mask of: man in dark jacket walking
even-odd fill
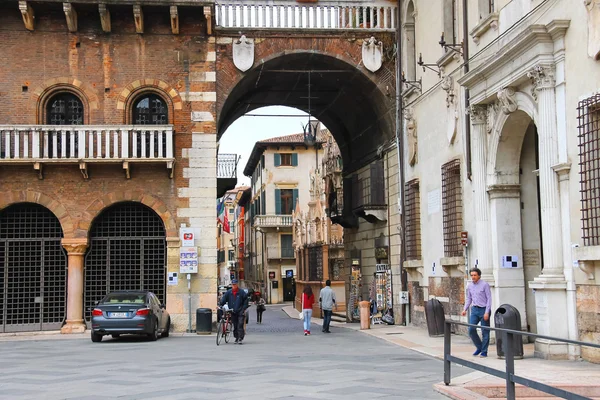
[[[237,279],[232,279],[232,288],[223,295],[220,302],[221,307],[227,304],[229,309],[232,311],[232,319],[234,330],[235,343],[242,344],[245,335],[244,328],[245,312],[249,305],[247,292],[239,288]]]

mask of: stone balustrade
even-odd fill
[[[37,169],[41,171],[40,165],[44,163],[79,163],[83,174],[87,179],[87,172],[86,163],[91,162],[123,162],[129,178],[129,162],[142,161],[166,161],[169,169],[172,169],[174,156],[173,143],[173,127],[168,125],[153,125],[149,126],[131,125],[100,125],[96,126],[88,125],[0,125],[0,162],[4,164],[19,163],[34,163]]]
[[[254,222],[254,226],[264,228],[290,227],[292,227],[292,215],[256,215]]]
[[[357,29],[372,31],[394,31],[397,25],[396,6],[388,1],[366,1],[362,0],[330,1],[320,1],[316,3],[299,3],[294,0],[241,0],[236,1],[215,1],[215,8],[217,27],[226,28],[288,29],[286,28],[307,29],[344,30]]]

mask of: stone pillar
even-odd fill
[[[521,202],[520,185],[510,184],[503,185],[491,185],[488,190],[490,199],[492,247],[495,285],[492,289],[492,314],[499,305],[508,303],[518,309],[521,316],[521,328],[527,329],[527,320],[525,296],[525,284],[521,230],[522,226],[521,217]],[[504,255],[513,255],[518,257],[518,263],[516,268],[502,268],[501,262]]]
[[[323,281],[330,279],[329,266],[329,250],[328,245],[322,245],[322,256],[323,276]]]
[[[75,238],[69,239],[64,238],[61,243],[66,250],[68,257],[68,273],[67,314],[66,323],[61,329],[61,333],[67,334],[74,333],[83,333],[86,328],[83,317],[83,293],[84,277],[83,273],[84,263],[84,257],[88,244],[87,238],[77,239]]]
[[[538,65],[527,74],[532,80],[534,97],[538,102],[538,119],[537,123],[539,146],[539,171],[543,256],[543,267],[542,274],[529,283],[529,287],[535,290],[537,327],[539,334],[564,338],[568,337],[566,285],[563,262],[562,227],[559,184],[557,175],[554,169],[559,160],[557,143],[558,139],[556,115],[555,73],[553,66],[543,65]],[[538,339],[535,346],[535,355],[544,358],[565,358],[568,352],[567,344]]]
[[[482,278],[492,286],[494,286],[493,265],[490,255],[491,250],[489,209],[488,196],[486,189],[487,163],[486,153],[487,143],[487,131],[486,126],[487,114],[487,110],[485,106],[479,106],[475,105],[470,107],[469,112],[471,119],[472,128],[471,147],[472,145],[473,180],[474,194],[473,198],[475,205],[476,231],[475,237],[476,245],[477,264],[482,273]]]

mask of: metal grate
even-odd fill
[[[406,245],[406,256],[408,260],[417,260],[421,259],[421,242],[420,219],[420,192],[419,181],[417,179],[406,182],[405,189],[405,201]]]
[[[6,332],[59,329],[65,317],[66,303],[67,256],[61,244],[62,230],[59,221],[50,211],[43,207],[35,204],[22,203],[7,208],[0,213],[0,332]]]
[[[442,197],[443,219],[444,253],[446,257],[454,257],[463,255],[463,249],[461,245],[462,215],[462,195],[460,169],[460,160],[454,160],[442,166]]]
[[[319,281],[323,279],[323,269],[322,250],[321,246],[308,247],[309,279],[311,281]]]
[[[98,301],[109,292],[119,290],[149,290],[156,294],[162,303],[166,303],[166,236],[163,222],[153,210],[139,203],[119,203],[105,210],[95,221],[90,234],[90,247],[85,259],[85,319],[89,322],[91,310]]]
[[[591,97],[580,102],[578,106],[579,152],[580,180],[580,187],[582,207],[582,235],[585,246],[600,245],[600,92]]]

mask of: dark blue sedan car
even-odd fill
[[[159,335],[163,337],[168,337],[171,323],[169,314],[153,292],[146,291],[120,291],[110,293],[100,301],[92,311],[92,321],[91,340],[99,343],[104,335],[110,335],[115,338],[123,334],[136,334],[147,335],[150,340],[156,341]]]

